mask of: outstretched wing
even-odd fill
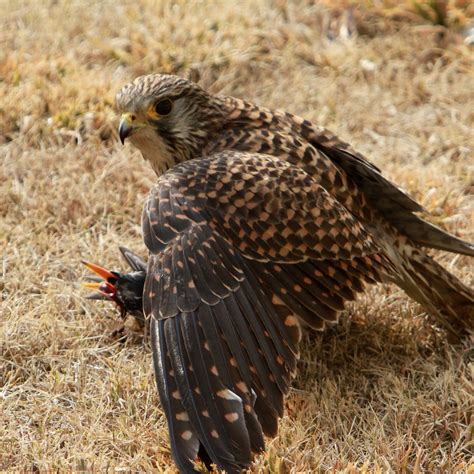
[[[184,306],[174,316],[164,317],[160,314],[160,308],[154,308],[151,297],[144,309],[153,315],[151,327],[156,375],[161,399],[167,416],[173,452],[180,468],[190,470],[190,461],[196,457],[200,443],[216,465],[228,472],[237,472],[250,464],[252,451],[260,451],[264,448],[263,433],[274,437],[277,430],[277,418],[283,414],[283,396],[288,391],[291,375],[295,369],[299,331],[294,315],[276,298],[272,299],[261,290],[240,256],[230,268],[225,261],[236,257],[230,246],[200,226],[194,230],[191,238],[179,239],[172,249],[163,251],[163,258],[156,257],[150,265],[154,272],[166,281],[160,283],[150,278],[144,291],[170,296],[163,307],[167,313],[175,303],[178,309],[178,292],[190,293],[190,299],[180,301]],[[189,263],[190,279],[184,280],[180,269],[186,258]],[[212,263],[207,261],[210,252],[215,252],[216,258]],[[178,256],[180,246],[182,246],[182,257]],[[213,273],[218,270],[219,278]]]
[[[359,222],[302,170],[267,156],[225,152],[211,158],[183,163],[161,177],[145,205],[143,223],[145,242],[151,252],[144,293],[144,313],[152,316],[151,330],[156,377],[162,403],[168,420],[172,449],[178,465],[183,471],[192,471],[192,462],[201,447],[218,467],[229,472],[238,472],[250,464],[252,452],[264,449],[263,434],[276,435],[278,418],[283,414],[283,401],[296,365],[300,332],[297,315],[316,327],[335,321],[346,300],[362,289],[363,281],[379,281],[384,262],[375,244]]]
[[[327,156],[339,169],[343,171],[364,195],[370,205],[379,212],[392,225],[402,234],[406,235],[414,242],[422,246],[474,256],[474,245],[457,237],[430,223],[414,213],[424,211],[422,206],[382,175],[380,170],[371,163],[362,155],[327,129],[315,126],[304,119],[296,131],[317,150]]]

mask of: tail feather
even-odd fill
[[[415,214],[407,213],[400,213],[400,217],[396,215],[392,216],[392,223],[403,230],[403,233],[407,236],[414,242],[422,246],[466,255],[470,256],[474,256],[474,244],[461,239],[428,222]]]
[[[399,260],[401,268],[394,280],[408,295],[428,309],[437,319],[440,324],[455,338],[468,334],[474,333],[474,290],[467,286],[420,249],[409,245],[404,248]]]

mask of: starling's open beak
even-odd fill
[[[89,299],[114,299],[117,292],[115,285],[118,279],[118,275],[104,268],[90,262],[82,261],[83,264],[91,271],[100,277],[89,277],[87,281],[81,282],[81,285],[87,288],[97,291],[99,295],[94,294],[87,297]]]
[[[86,276],[81,283],[83,287],[93,290],[93,293],[87,294],[86,299],[112,301],[119,307],[122,319],[128,314],[143,319],[142,302],[142,297],[146,274],[146,263],[140,257],[129,250],[121,247],[120,250],[133,271],[125,274],[107,269],[98,265],[85,261],[81,261],[94,275]]]
[[[135,128],[134,123],[136,119],[135,115],[128,113],[124,113],[126,114],[122,114],[119,126],[119,137],[122,144],[124,144],[126,138],[130,136]]]
[[[118,277],[118,275],[114,272],[112,272],[102,267],[92,263],[86,261],[82,261],[82,262],[89,270],[98,275],[104,280],[112,284],[117,281]]]
[[[81,285],[87,288],[88,288],[99,291],[100,287],[103,282],[93,281],[84,281],[80,283],[82,284]]]

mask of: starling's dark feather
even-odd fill
[[[134,271],[146,271],[147,265],[145,261],[140,257],[136,254],[127,248],[120,245],[119,249],[123,257],[129,265]]]
[[[84,298],[91,300],[94,300],[105,301],[109,300],[109,298],[99,293],[93,293],[88,295]]]

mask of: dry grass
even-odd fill
[[[471,2],[449,2],[447,13],[451,31],[430,24],[413,10],[411,2],[305,2],[265,1],[219,2],[88,1],[0,2],[0,247],[3,258],[0,270],[0,470],[173,471],[164,420],[153,383],[149,348],[138,340],[121,343],[109,336],[117,317],[112,307],[85,301],[76,283],[84,274],[78,260],[85,258],[119,268],[117,245],[121,243],[143,253],[139,222],[142,202],[154,178],[149,168],[132,148],[117,145],[113,94],[127,80],[141,73],[200,71],[202,84],[216,92],[245,97],[258,103],[294,111],[330,128],[352,143],[419,200],[432,214],[431,220],[473,241],[473,144],[474,105],[472,53],[456,33],[472,12]],[[431,327],[422,311],[394,287],[373,288],[348,308],[341,324],[328,333],[306,336],[299,374],[289,398],[278,438],[268,442],[268,452],[255,460],[254,472],[358,472],[455,471],[472,462],[474,432],[472,347],[449,347],[441,334]],[[473,264],[468,258],[442,255],[442,262],[467,282],[473,284]],[[347,5],[357,5],[349,15]]]

